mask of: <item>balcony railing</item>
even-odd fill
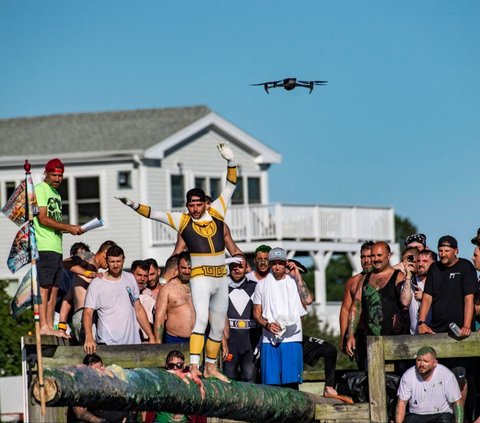
[[[252,205],[232,206],[228,209],[226,220],[231,230],[233,239],[237,242],[246,242],[264,240],[292,240],[305,241],[360,242],[371,239],[392,242],[394,238],[394,209],[385,207],[332,206],[312,205],[301,205],[269,204],[267,205]],[[157,246],[175,243],[177,236],[175,231],[166,225],[152,220],[152,246]]]

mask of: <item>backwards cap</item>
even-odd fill
[[[48,161],[45,166],[45,171],[50,172],[58,172],[59,168],[62,171],[58,173],[63,173],[64,171],[64,165],[60,159],[56,158],[55,158]]]

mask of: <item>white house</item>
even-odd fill
[[[72,243],[81,240],[89,244],[94,251],[105,239],[112,239],[124,248],[128,264],[135,259],[154,257],[161,265],[171,253],[176,237],[175,232],[166,226],[139,216],[114,199],[115,195],[128,197],[161,210],[184,209],[185,191],[194,186],[201,187],[214,198],[222,190],[226,169],[225,162],[215,149],[218,143],[228,141],[233,149],[239,169],[239,181],[227,219],[237,244],[247,254],[263,243],[285,248],[291,258],[295,255],[309,256],[315,265],[317,311],[323,319],[330,318],[330,327],[336,327],[338,318],[331,316],[326,307],[325,270],[333,252],[346,252],[355,271],[359,269],[358,251],[362,242],[371,239],[394,242],[394,212],[392,208],[339,207],[315,205],[307,206],[276,204],[269,203],[268,171],[271,165],[281,163],[281,155],[205,106],[47,116],[0,120],[0,205],[4,204],[24,176],[24,161],[31,163],[34,182],[41,181],[44,164],[53,157],[59,157],[66,166],[61,192],[63,200],[63,213],[66,221],[82,224],[94,217],[102,217],[106,225],[80,237],[64,235],[64,252],[66,256]],[[1,214],[0,219],[0,279],[9,279],[14,286],[25,272],[24,268],[13,276],[5,265],[17,227]]]

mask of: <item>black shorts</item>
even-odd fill
[[[40,287],[45,288],[49,286],[59,287],[62,278],[63,270],[63,261],[62,254],[56,252],[48,251],[39,251],[39,258],[37,261],[37,280]]]

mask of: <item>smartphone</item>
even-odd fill
[[[407,257],[407,261],[411,263],[414,263],[415,261],[414,255],[408,255]]]

